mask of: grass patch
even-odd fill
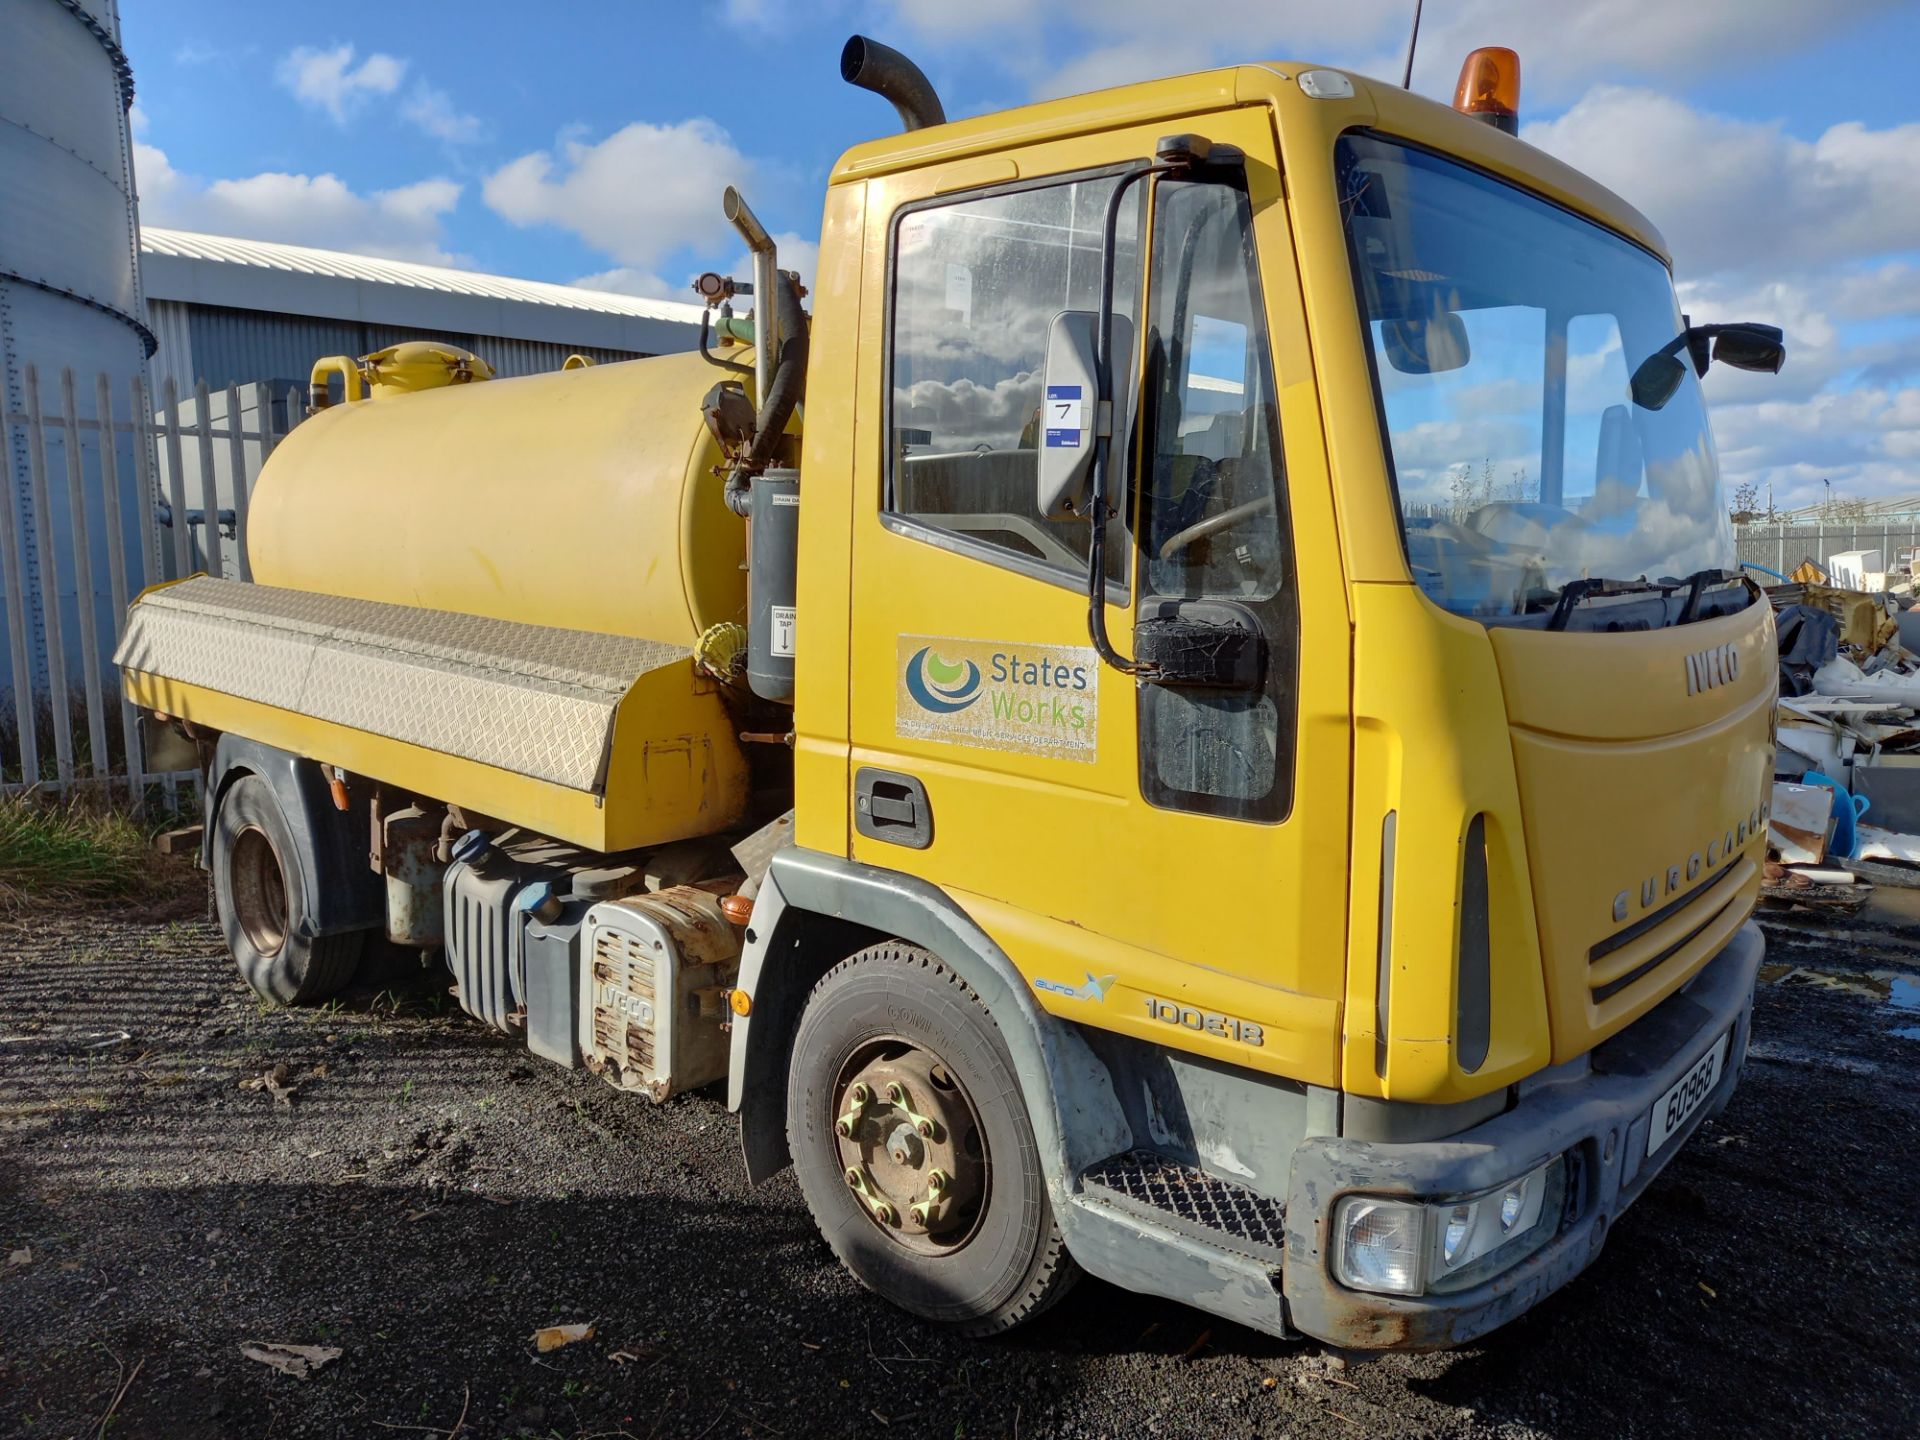
[[[37,905],[121,899],[155,899],[178,889],[180,869],[151,850],[148,833],[124,814],[72,805],[50,805],[23,797],[0,798],[0,915],[14,914]]]

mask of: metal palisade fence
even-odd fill
[[[124,629],[129,600],[149,585],[195,572],[250,580],[245,534],[249,492],[266,457],[298,414],[297,401],[281,393],[288,412],[276,418],[276,396],[263,384],[210,389],[203,381],[183,396],[170,379],[153,398],[143,377],[131,376],[118,397],[108,375],[81,382],[69,368],[54,376],[27,365],[16,408],[0,405],[0,606],[5,622],[5,685],[0,687],[0,794],[32,789],[120,791],[138,808],[157,785],[172,809],[182,785],[198,790],[198,772],[145,773],[136,714],[124,696],[110,658]]]
[[[1789,575],[1806,559],[1824,568],[1827,556],[1853,551],[1881,550],[1883,568],[1896,569],[1903,551],[1920,547],[1920,519],[1881,519],[1876,517],[1852,521],[1737,523],[1735,529],[1738,559]]]

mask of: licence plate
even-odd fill
[[[1646,1153],[1650,1158],[1679,1130],[1713,1091],[1721,1075],[1722,1067],[1731,1039],[1729,1030],[1656,1103],[1651,1112]]]

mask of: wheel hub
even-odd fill
[[[264,958],[277,954],[287,937],[289,926],[287,890],[279,859],[267,834],[257,826],[248,826],[235,838],[230,859],[230,879],[234,914],[252,947]]]
[[[865,1047],[847,1060],[835,1088],[835,1134],[843,1175],[871,1220],[898,1242],[918,1251],[948,1251],[970,1239],[984,1208],[988,1163],[984,1135],[969,1095],[937,1057],[906,1041],[892,1040]]]

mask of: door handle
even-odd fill
[[[856,775],[854,817],[858,834],[915,849],[929,848],[933,838],[933,821],[930,802],[923,784],[914,777],[871,767],[861,767]]]

